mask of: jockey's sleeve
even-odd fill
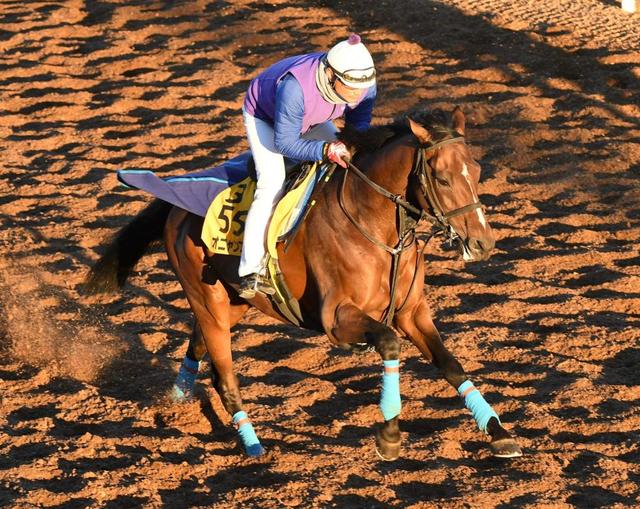
[[[307,140],[301,139],[304,111],[304,98],[302,88],[296,79],[291,75],[286,75],[277,86],[274,120],[275,148],[286,157],[301,161],[317,161],[322,160],[324,142],[315,140]]]
[[[375,102],[377,91],[375,83],[373,86],[368,89],[364,99],[354,108],[352,109],[347,106],[345,113],[345,123],[354,127],[358,130],[367,130],[371,123],[373,107]]]

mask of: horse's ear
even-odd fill
[[[414,121],[409,117],[407,117],[408,122],[411,130],[413,134],[417,137],[419,141],[423,144],[429,143],[432,139],[432,137],[428,131],[422,126],[418,123]]]
[[[452,117],[452,128],[461,135],[464,136],[465,132],[465,118],[464,114],[462,110],[459,106],[456,106],[453,112]]]

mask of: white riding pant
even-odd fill
[[[238,275],[243,276],[264,271],[262,264],[265,253],[265,236],[268,224],[274,207],[280,198],[286,175],[284,158],[275,147],[275,138],[274,129],[270,124],[247,113],[243,110],[243,118],[249,144],[255,163],[257,178],[257,184],[254,198],[246,219],[243,245]],[[337,128],[330,120],[316,126],[301,137],[305,139],[332,141],[336,139]]]

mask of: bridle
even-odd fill
[[[416,175],[423,195],[430,206],[432,214],[411,204],[403,196],[395,195],[373,181],[363,172],[350,162],[346,162],[348,166],[344,173],[339,198],[340,206],[350,220],[370,241],[392,254],[405,248],[387,246],[371,236],[351,215],[344,205],[344,191],[347,173],[351,170],[357,176],[378,193],[395,203],[398,211],[403,210],[416,218],[406,232],[414,231],[418,222],[423,219],[429,221],[438,230],[443,232],[451,241],[459,236],[450,223],[451,218],[482,208],[482,203],[476,201],[455,209],[446,211],[443,206],[435,191],[435,172],[429,161],[428,153],[436,150],[445,145],[453,143],[464,142],[464,136],[455,136],[434,143],[419,145],[416,151],[415,159],[410,174]],[[398,235],[400,239],[406,236],[403,230],[405,221],[400,221]]]
[[[426,155],[429,152],[451,143],[464,142],[464,136],[456,136],[432,144],[424,145],[420,145],[416,151],[416,159],[412,172],[416,174],[423,194],[426,198],[434,214],[432,217],[424,211],[421,211],[421,216],[429,220],[436,226],[445,231],[446,234],[450,236],[454,234],[458,236],[451,224],[449,220],[454,217],[465,214],[482,207],[480,202],[476,201],[455,209],[446,212],[435,191],[435,172]]]
[[[367,177],[368,176],[349,161],[344,172],[338,199],[341,208],[351,223],[371,242],[392,255],[392,263],[390,285],[390,303],[384,314],[384,323],[390,327],[395,311],[395,296],[400,254],[415,243],[415,230],[419,221],[424,219],[432,223],[435,229],[428,237],[416,259],[416,269],[428,241],[437,233],[444,233],[445,237],[451,242],[460,236],[450,222],[451,218],[462,215],[482,207],[480,202],[476,201],[450,211],[445,210],[435,191],[435,171],[429,162],[431,158],[426,155],[447,144],[464,142],[464,137],[450,133],[451,137],[432,143],[418,145],[412,169],[410,174],[416,175],[423,195],[430,207],[432,214],[409,203],[405,197],[393,194]],[[392,247],[378,240],[359,223],[346,208],[344,202],[344,192],[347,174],[351,171],[379,194],[392,201],[396,206],[398,243]],[[417,271],[415,269],[414,278],[407,293],[408,297],[415,282]],[[407,299],[397,308],[402,309]]]

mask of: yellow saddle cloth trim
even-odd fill
[[[293,225],[290,223],[296,219],[300,210],[304,205],[301,201],[310,184],[314,180],[318,166],[317,162],[308,171],[304,180],[286,194],[286,196],[279,201],[273,214],[268,228],[267,243],[267,251],[270,257],[277,260],[278,257],[276,247],[279,237],[289,230]]]
[[[318,166],[316,162],[309,170],[304,179],[281,200],[277,205],[268,228],[267,243],[267,275],[276,292],[271,298],[272,302],[291,323],[298,325],[302,322],[302,317],[299,303],[291,294],[283,278],[278,261],[277,245],[279,238],[293,227],[292,222],[297,219],[301,208],[305,205],[301,200],[315,177]]]

